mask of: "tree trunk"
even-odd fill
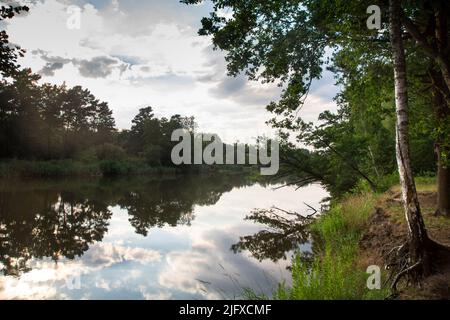
[[[446,84],[448,91],[450,91],[450,63],[444,59],[438,59],[438,62],[440,62],[442,75]]]
[[[396,155],[401,185],[405,214],[408,226],[409,254],[411,267],[420,266],[422,275],[426,276],[431,273],[430,261],[428,249],[428,238],[421,211],[411,167],[409,144],[408,105],[406,74],[406,65],[404,48],[403,43],[400,16],[401,11],[400,0],[390,0],[389,5],[390,27],[390,34],[394,65],[395,87],[396,121]]]
[[[437,177],[438,190],[437,195],[437,209],[436,214],[441,215],[450,216],[450,168],[446,167],[443,162],[439,145],[436,146],[437,160],[438,158],[437,165],[438,168]]]
[[[448,13],[447,10],[447,6],[442,2],[438,2],[437,7],[435,13],[435,33],[436,43],[438,54],[437,62],[440,66],[441,72],[448,90],[446,91],[450,93],[450,64],[449,57],[447,49],[448,47],[448,36],[447,17]]]
[[[449,4],[444,0],[434,2],[433,6],[434,14],[434,38],[431,44],[429,42],[426,36],[422,33],[417,25],[410,19],[406,16],[402,10],[400,12],[401,19],[407,31],[424,51],[438,66],[447,89],[445,93],[445,98],[448,102],[450,98],[448,95],[450,91],[450,68],[449,45],[448,20]]]
[[[447,58],[445,58],[445,53],[448,47],[448,37],[447,18],[448,14],[447,7],[442,3],[440,3],[438,12],[435,13],[437,47],[440,52],[444,52],[444,57],[441,62],[441,71],[448,90],[444,90],[444,95],[448,95],[450,91],[450,63],[447,53]],[[450,169],[443,163],[441,146],[439,143],[436,145],[438,173],[437,175],[438,185],[437,214],[448,216],[450,215]],[[439,119],[446,119],[449,115],[448,108],[450,108],[450,104],[446,106],[445,102],[449,100],[439,92],[436,92],[435,97],[437,100],[436,112]]]
[[[445,140],[449,138],[441,134],[436,138],[435,145],[435,150],[437,158],[437,209],[435,213],[437,215],[450,216],[450,171],[442,156],[444,152],[449,151],[444,149],[445,144]],[[445,90],[443,80],[439,74],[434,73],[431,69],[429,72],[432,78],[433,90],[433,107],[437,122],[437,126],[442,126],[445,121],[450,115],[450,108],[447,104],[442,91]]]

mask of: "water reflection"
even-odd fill
[[[194,205],[212,205],[216,203],[224,192],[228,192],[235,187],[239,187],[253,184],[247,179],[237,176],[200,178],[191,176],[187,176],[174,182],[173,180],[150,181],[145,183],[138,183],[133,186],[129,186],[128,192],[124,190],[123,196],[116,202],[121,208],[126,209],[130,217],[129,221],[138,234],[147,235],[149,229],[153,227],[161,227],[165,225],[174,226],[181,224],[185,224],[189,225],[194,218],[193,209]],[[124,186],[120,183],[116,186],[123,190]]]
[[[286,259],[288,253],[297,250],[303,245],[310,242],[310,234],[306,228],[312,220],[312,216],[299,214],[299,213],[287,211],[279,208],[274,207],[269,209],[257,209],[244,219],[249,220],[265,225],[268,229],[264,229],[254,234],[241,237],[238,243],[232,245],[231,249],[236,253],[245,250],[250,251],[254,257],[261,261],[265,259],[269,259],[276,262],[280,259]]]
[[[247,180],[238,176],[230,176],[225,179],[217,177],[197,178],[187,176],[177,180],[169,179],[158,180],[152,179],[106,179],[98,181],[61,181],[57,183],[48,181],[3,181],[0,190],[0,236],[1,242],[0,261],[3,265],[2,272],[6,275],[17,275],[28,270],[27,261],[31,258],[49,257],[56,262],[61,257],[73,259],[82,255],[93,242],[100,241],[107,230],[111,214],[108,207],[117,205],[128,211],[130,223],[138,234],[146,235],[151,227],[175,226],[190,223],[194,217],[193,212],[194,205],[212,205],[219,200],[222,193],[230,190],[235,186],[242,186],[252,184]],[[56,189],[55,185],[65,188],[62,190]]]
[[[63,192],[59,193],[49,190],[23,189],[18,184],[16,189],[0,191],[0,236],[1,242],[0,261],[3,265],[2,272],[7,275],[17,275],[21,272],[28,271],[27,261],[31,258],[51,257],[53,261],[58,261],[61,256],[71,259],[81,255],[89,248],[89,244],[102,239],[104,234],[107,230],[108,222],[111,216],[106,204],[95,200],[86,199],[82,195],[70,192]]]
[[[142,178],[105,180],[19,181],[0,181],[0,267],[4,276],[0,276],[0,298],[94,298],[98,299],[119,298],[141,299],[164,298],[204,299],[238,297],[244,287],[251,287],[263,293],[270,294],[277,282],[287,276],[288,261],[278,261],[290,251],[307,242],[307,238],[299,224],[289,225],[288,221],[275,221],[276,216],[260,214],[244,221],[246,214],[256,207],[269,207],[277,204],[287,209],[298,210],[298,193],[292,190],[278,191],[252,182],[241,175],[214,177],[179,177],[163,179]],[[305,198],[315,197],[319,201],[326,194],[320,186],[304,189]],[[81,277],[81,287],[76,290],[67,287],[67,280],[74,276]],[[264,233],[267,222],[275,232]],[[243,237],[246,233],[256,235]]]

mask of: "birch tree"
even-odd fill
[[[355,1],[295,0],[283,1],[249,0],[243,1],[221,0],[212,0],[213,10],[209,17],[203,18],[199,34],[212,37],[214,47],[225,51],[229,74],[235,76],[244,71],[251,80],[280,83],[284,89],[279,100],[268,105],[267,109],[278,118],[270,123],[275,127],[293,131],[299,128],[298,112],[304,103],[313,81],[320,78],[327,59],[327,49],[333,48],[338,51],[344,47],[350,45],[375,48],[375,52],[369,52],[361,59],[370,59],[390,63],[389,59],[385,59],[384,52],[392,49],[395,78],[396,129],[396,155],[401,182],[405,213],[408,230],[408,239],[405,245],[393,250],[396,265],[401,267],[396,269],[393,288],[405,275],[417,280],[432,273],[432,257],[441,246],[429,239],[421,212],[411,165],[409,145],[408,118],[408,103],[405,52],[403,45],[403,25],[407,25],[408,30],[412,35],[414,31],[401,8],[401,0]],[[368,5],[377,4],[383,7],[383,12],[389,16],[389,23],[383,22],[383,30],[378,31],[368,30],[366,23]],[[445,79],[447,68],[446,58],[440,53],[435,57],[442,70]],[[188,4],[199,4],[203,0],[181,0]],[[362,60],[355,67],[356,72],[361,72]],[[411,12],[416,12],[412,3],[408,2]],[[232,13],[225,16],[224,12]]]
[[[408,225],[409,257],[410,263],[398,273],[393,283],[394,289],[402,276],[421,268],[423,275],[427,275],[431,273],[429,252],[427,246],[429,240],[422,216],[411,165],[409,141],[408,97],[407,90],[405,52],[402,37],[402,25],[399,17],[401,11],[400,0],[389,0],[389,7],[390,35],[394,66],[396,118],[396,156],[400,180],[406,220]]]

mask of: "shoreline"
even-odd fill
[[[144,160],[138,159],[112,160],[84,161],[70,159],[58,160],[22,160],[10,159],[10,160],[0,160],[0,178],[67,178],[71,177],[90,178],[130,176],[145,175],[154,175],[158,176],[165,175],[208,174],[219,174],[223,173],[230,174],[240,174],[245,173],[250,174],[254,172],[254,167],[226,166],[216,166],[211,168],[203,166],[191,166],[175,167],[153,166],[147,164]]]
[[[376,193],[366,190],[358,191],[333,200],[329,211],[325,212],[309,225],[310,232],[314,235],[316,246],[313,260],[308,262],[298,255],[293,258],[292,269],[293,286],[289,288],[281,284],[272,298],[284,300],[321,300],[340,299],[363,300],[380,300],[391,298],[410,300],[419,299],[450,299],[450,261],[449,257],[442,257],[437,266],[439,272],[423,280],[423,287],[419,289],[411,286],[402,286],[398,295],[391,296],[390,288],[385,284],[389,274],[385,267],[390,250],[406,240],[407,226],[403,216],[403,206],[398,185],[393,185],[386,192]],[[445,217],[438,217],[434,215],[436,196],[436,186],[435,177],[418,178],[417,179],[417,188],[429,236],[445,245],[450,245],[450,221]],[[378,266],[381,271],[381,289],[367,289],[367,280],[370,274],[366,272],[370,266]]]

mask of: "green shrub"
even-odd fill
[[[144,148],[144,150],[143,155],[147,163],[152,166],[161,166],[161,156],[162,150],[160,146],[156,145],[149,145]]]
[[[119,161],[124,160],[127,156],[125,150],[119,146],[109,143],[104,143],[94,148],[95,152],[95,154],[98,160],[110,160]]]
[[[128,165],[124,162],[123,161],[105,160],[100,163],[100,169],[101,173],[105,176],[112,176],[125,174],[129,173],[130,169]]]
[[[394,172],[394,173],[387,175],[381,176],[379,177],[374,179],[374,182],[377,188],[378,193],[379,192],[383,192],[387,190],[391,187],[398,184],[399,182],[399,177],[398,172]],[[368,182],[364,179],[360,179],[356,185],[351,191],[351,194],[364,194],[372,191]]]
[[[71,160],[34,161],[13,160],[1,163],[0,167],[1,171],[0,175],[5,176],[39,177],[58,177],[78,175],[98,175],[99,172],[97,163],[91,163],[87,164]]]

